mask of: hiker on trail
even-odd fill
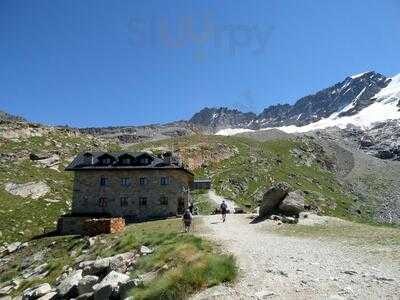
[[[184,225],[185,231],[186,233],[190,231],[191,226],[193,217],[189,209],[187,209],[183,215],[182,220]]]
[[[226,220],[227,206],[227,204],[225,202],[225,200],[223,200],[220,206],[221,213],[223,222],[227,221]]]

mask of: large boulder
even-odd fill
[[[288,194],[279,205],[279,211],[286,215],[297,215],[301,212],[304,211],[305,200],[304,199],[303,193],[300,191],[295,191],[293,192],[289,192]]]
[[[269,215],[275,212],[280,204],[283,200],[288,194],[291,188],[290,185],[284,182],[280,182],[275,184],[264,193],[262,200],[260,205],[259,214],[260,217],[264,217]]]

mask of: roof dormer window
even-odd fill
[[[149,164],[149,159],[145,157],[143,158],[141,158],[140,161],[141,164],[145,165]]]
[[[122,164],[125,165],[130,165],[131,163],[131,159],[129,158],[123,158],[122,160]]]
[[[85,153],[83,156],[84,160],[84,164],[88,166],[93,164],[93,155],[90,153]]]
[[[106,153],[106,154],[101,155],[98,159],[101,165],[110,165],[114,163],[112,162],[116,159],[114,157]]]
[[[133,156],[128,153],[123,153],[125,154],[120,155],[118,159],[119,159],[119,164],[122,165],[132,165],[135,160],[135,158]]]

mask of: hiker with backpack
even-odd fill
[[[193,217],[189,209],[187,209],[183,215],[182,217],[182,221],[184,226],[184,229],[186,233],[189,232],[192,224]]]
[[[223,200],[220,206],[221,213],[222,217],[222,221],[225,222],[226,220],[227,208],[228,210],[227,203],[226,205],[225,200]]]

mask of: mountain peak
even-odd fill
[[[189,122],[206,127],[215,132],[221,129],[234,128],[253,129],[288,126],[303,126],[314,123],[332,116],[337,117],[353,116],[376,101],[376,96],[390,84],[392,80],[387,78],[383,75],[374,71],[370,71],[350,76],[332,86],[310,95],[301,98],[292,105],[288,104],[279,104],[270,106],[264,109],[261,114],[257,115],[253,113],[243,113],[238,110],[225,107],[215,108],[205,108],[191,118]]]

